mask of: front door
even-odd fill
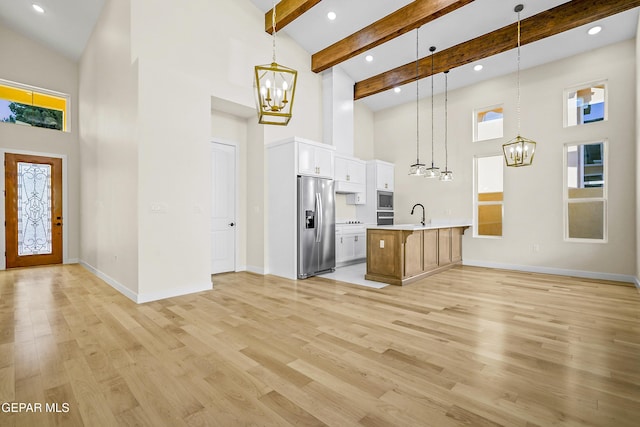
[[[236,147],[226,144],[212,143],[212,194],[211,241],[212,251],[211,270],[212,274],[235,271],[236,233],[235,203],[236,197]]]
[[[5,153],[5,210],[6,268],[62,263],[62,160],[57,158]]]

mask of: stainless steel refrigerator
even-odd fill
[[[335,206],[334,183],[332,179],[328,179],[303,176],[298,176],[297,181],[298,200],[297,204],[298,210],[298,244],[297,277],[303,279],[324,272],[335,270]]]

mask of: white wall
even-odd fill
[[[87,107],[83,116],[83,157],[88,161],[82,172],[87,179],[87,194],[97,193],[83,202],[83,210],[91,216],[83,223],[88,247],[83,253],[88,263],[137,301],[146,301],[211,288],[210,267],[210,149],[212,122],[211,97],[253,108],[253,66],[271,62],[271,37],[263,31],[263,14],[248,0],[231,2],[227,0],[183,2],[172,0],[136,0],[129,2],[107,0],[101,21],[82,60],[81,79]],[[322,141],[321,104],[321,79],[309,70],[310,56],[284,35],[278,35],[278,62],[299,70],[293,118],[287,127],[261,126],[247,121],[246,138],[246,169],[241,180],[246,180],[246,207],[243,214],[253,219],[247,223],[246,265],[252,271],[263,271],[266,257],[264,242],[268,237],[265,228],[264,143],[294,135]],[[126,226],[130,232],[119,246],[107,238]],[[111,104],[120,95],[120,103],[133,122],[112,115],[122,110]],[[114,217],[100,215],[104,208],[111,214],[111,206],[118,210]],[[130,264],[124,265],[121,260],[123,253],[129,255]],[[110,196],[117,190],[124,196],[115,200]],[[107,55],[99,56],[100,49],[107,49]]]
[[[261,274],[265,273],[267,252],[265,248],[267,240],[266,227],[267,197],[265,173],[264,125],[257,124],[257,120],[249,120],[247,131],[248,148],[247,167],[247,270]]]
[[[354,157],[366,160],[372,160],[375,158],[374,153],[374,113],[363,103],[355,101],[354,106]]]
[[[488,265],[516,266],[520,265],[550,269],[598,272],[624,279],[636,274],[636,228],[635,181],[629,177],[635,176],[635,100],[636,76],[635,72],[636,56],[634,39],[542,66],[522,71],[522,135],[539,142],[533,166],[524,168],[505,168],[504,185],[504,237],[500,239],[472,238],[469,230],[464,237],[464,260]],[[501,154],[501,144],[516,136],[515,75],[508,75],[449,93],[449,167],[454,173],[455,181],[448,183],[407,176],[403,171],[413,162],[415,155],[415,104],[411,103],[375,113],[375,157],[396,163],[396,218],[399,223],[411,222],[410,207],[415,203],[424,203],[429,218],[472,218],[473,160],[474,155]],[[609,242],[603,244],[563,242],[563,145],[568,142],[592,141],[599,138],[609,138]],[[604,78],[609,82],[609,121],[563,129],[563,88]],[[475,108],[502,103],[505,108],[505,138],[472,143],[472,113]],[[444,167],[443,126],[443,96],[435,98],[436,142],[435,162],[437,166]],[[430,163],[430,114],[421,117],[421,160]],[[539,245],[539,252],[532,252],[533,244]],[[455,80],[455,68],[448,77]],[[427,108],[430,98],[421,101]]]
[[[82,238],[81,261],[126,295],[135,300],[138,294],[138,159],[137,126],[138,106],[137,65],[131,62],[130,46],[130,6],[128,1],[107,1],[79,64],[81,179],[81,228]]]
[[[65,244],[66,257],[65,262],[77,262],[80,255],[80,226],[79,189],[80,185],[78,135],[78,71],[75,63],[43,46],[14,32],[0,23],[0,50],[2,58],[0,62],[0,78],[41,88],[69,94],[71,98],[70,107],[70,132],[62,132],[54,130],[4,123],[0,123],[0,150],[7,152],[18,151],[66,156],[67,178],[66,185],[67,209],[64,213],[64,226],[67,237]],[[0,253],[4,252],[5,239],[4,228],[0,228]],[[0,206],[0,222],[4,222],[4,200]],[[4,163],[0,161],[0,176],[4,178]],[[0,256],[0,268],[5,268],[5,258]]]

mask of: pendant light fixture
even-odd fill
[[[518,132],[516,138],[502,145],[505,161],[507,166],[512,167],[528,166],[532,164],[536,147],[536,142],[532,140],[525,138],[520,135],[521,120],[520,113],[520,57],[521,42],[520,35],[520,13],[524,8],[522,4],[518,4],[513,10],[518,14],[517,37],[517,128]]]
[[[444,103],[445,115],[445,127],[444,131],[445,153],[445,167],[440,176],[439,180],[447,182],[453,180],[453,172],[448,169],[448,76],[449,70],[444,71],[445,79],[445,99]]]
[[[272,35],[273,55],[271,64],[255,66],[255,75],[254,88],[259,124],[281,125],[286,126],[291,118],[297,78],[297,71],[293,69],[277,64],[276,59],[276,4],[274,0],[272,11]]]
[[[425,164],[421,163],[419,159],[419,27],[416,31],[416,100],[416,163],[410,166],[409,173],[407,173],[411,176],[426,176],[426,171]]]
[[[431,167],[426,169],[425,178],[436,178],[440,176],[440,169],[434,166],[434,75],[434,60],[433,55],[436,49],[436,46],[431,46],[429,50],[430,50],[431,54]]]

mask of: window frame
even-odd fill
[[[496,104],[484,107],[474,108],[472,114],[472,122],[473,142],[479,142],[492,141],[504,138],[504,103]],[[502,109],[502,134],[503,135],[485,139],[478,139],[478,126],[480,122],[478,122],[478,115],[483,112],[487,112],[492,111],[498,109]]]
[[[505,171],[503,159],[503,154],[489,154],[475,155],[473,159],[473,238],[492,239],[504,239],[504,219],[505,215],[504,206],[505,201],[504,198],[504,173]],[[488,158],[493,157],[500,158],[500,163],[502,167],[502,177],[503,181],[502,192],[503,196],[501,201],[479,201],[478,184],[478,160],[482,158]],[[502,232],[500,236],[492,235],[487,235],[479,234],[479,206],[494,205],[499,205],[501,206]]]
[[[571,142],[563,144],[563,239],[566,242],[581,243],[598,243],[603,244],[608,243],[608,146],[608,138],[602,138],[596,140],[577,142]],[[603,146],[602,150],[604,159],[602,163],[603,171],[603,188],[602,197],[578,198],[569,198],[568,173],[568,147],[573,146],[597,144],[602,142]],[[590,202],[603,202],[603,239],[583,238],[569,237],[569,203],[587,203]]]
[[[574,85],[563,90],[563,127],[568,128],[595,124],[608,121],[609,93],[609,86],[608,79],[601,79],[587,82],[580,84]],[[569,106],[568,108],[569,93],[578,91],[582,89],[591,88],[600,85],[604,86],[604,104],[603,119],[598,121],[583,123],[577,123],[574,125],[568,125],[569,115]]]
[[[64,93],[38,87],[16,82],[3,79],[0,79],[0,85],[19,90],[23,90],[47,97],[54,97],[62,99],[65,101],[65,108],[61,110],[57,108],[52,108],[46,104],[30,104],[30,105],[46,109],[62,111],[63,122],[62,125],[62,129],[57,131],[69,133],[71,132],[71,98],[69,94]],[[33,126],[33,127],[47,129],[46,127]],[[18,102],[16,102],[22,104],[24,103]]]

